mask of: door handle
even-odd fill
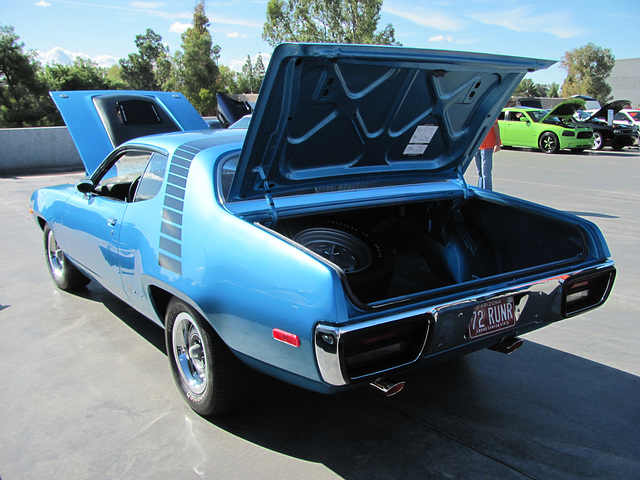
[[[108,219],[108,225],[112,227],[114,227],[115,226],[117,222],[117,218],[113,217],[112,217]]]

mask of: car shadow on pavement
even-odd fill
[[[367,387],[333,396],[319,395],[274,381],[256,396],[252,405],[240,412],[216,419],[211,422],[234,435],[273,451],[302,460],[321,464],[345,479],[432,478],[547,478],[634,478],[640,468],[640,435],[637,429],[640,417],[637,401],[640,396],[640,378],[567,353],[529,342],[511,357],[485,350],[405,376],[407,387],[397,395],[386,399]]]
[[[166,353],[164,334],[164,329],[134,309],[104,288],[95,281],[91,281],[88,285],[70,293],[81,298],[102,304],[108,310],[130,328],[141,336],[162,353]]]

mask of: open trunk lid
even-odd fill
[[[552,65],[552,61],[471,53],[360,45],[281,44],[274,52],[254,111],[229,197],[230,201],[317,191],[357,182],[376,185],[426,182],[460,178],[504,105],[525,74]]]

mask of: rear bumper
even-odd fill
[[[576,270],[512,287],[487,291],[480,295],[466,296],[444,303],[436,303],[413,311],[395,314],[356,324],[341,327],[319,324],[315,330],[315,353],[322,379],[331,386],[342,386],[388,374],[395,370],[428,362],[430,358],[460,355],[491,346],[507,338],[532,331],[554,322],[599,306],[605,302],[611,290],[615,276],[615,268],[612,260],[595,267]],[[472,338],[469,334],[470,323],[477,306],[493,300],[508,299],[513,299],[515,326]]]

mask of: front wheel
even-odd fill
[[[90,280],[73,265],[65,256],[59,246],[51,229],[47,223],[44,228],[44,251],[48,269],[52,279],[58,288],[62,290],[69,291],[85,286]]]
[[[546,132],[541,135],[539,142],[539,147],[544,153],[553,154],[559,152],[559,144],[558,137],[554,133],[550,132]]]
[[[174,297],[169,304],[165,319],[165,334],[167,353],[174,380],[186,403],[197,413],[203,416],[219,414],[239,406],[248,400],[254,383],[254,373],[237,359],[203,317],[189,305]]]
[[[593,136],[593,145],[592,149],[597,150],[601,150],[604,146],[604,140],[602,134],[594,131]]]

